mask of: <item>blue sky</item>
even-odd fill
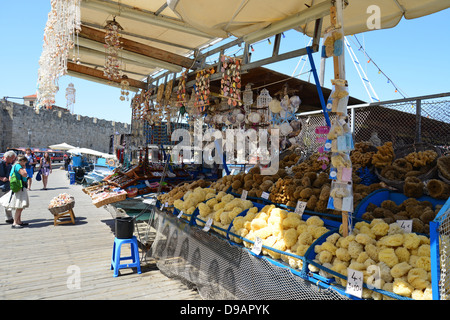
[[[450,61],[447,56],[450,51],[450,8],[435,14],[412,20],[403,20],[394,28],[368,32],[356,35],[368,54],[378,66],[395,84],[401,92],[395,92],[395,87],[386,78],[358,49],[352,36],[348,37],[353,49],[380,99],[384,100],[403,99],[402,93],[408,97],[449,92]],[[0,22],[0,40],[1,44],[0,57],[0,98],[6,96],[21,97],[36,93],[37,74],[39,66],[38,62],[42,50],[43,34],[50,6],[50,0],[30,0],[14,1],[0,0],[1,5]],[[70,82],[74,83],[76,91],[75,113],[85,116],[130,123],[131,119],[130,103],[119,101],[120,89],[64,75],[59,82],[60,89],[56,97],[56,105],[66,107],[65,90]],[[369,98],[354,67],[346,51],[346,73],[351,95],[365,101]],[[304,46],[308,43],[309,38],[297,32],[285,32],[286,37],[282,40],[281,51]],[[288,75],[292,74],[298,63],[299,57],[275,64],[266,66]],[[255,59],[272,51],[272,45],[264,41],[255,45],[253,55]],[[325,87],[330,87],[330,80],[332,76],[332,59],[327,59]],[[314,54],[316,67],[320,67],[319,53]],[[304,74],[300,79],[308,81],[308,74]],[[308,63],[304,68],[304,72],[310,69]],[[301,63],[296,73],[300,73]]]

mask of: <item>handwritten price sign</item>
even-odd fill
[[[360,271],[355,270],[348,268],[347,271],[347,282],[346,293],[353,295],[357,297],[362,298],[363,284],[363,273]]]

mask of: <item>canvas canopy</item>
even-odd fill
[[[150,0],[81,0],[81,14],[82,30],[79,36],[80,65],[68,62],[68,74],[95,81],[111,84],[103,75],[103,68],[105,60],[104,39],[106,22],[114,18],[122,28],[122,73],[128,76],[132,90],[136,91],[146,88],[146,77],[162,71],[179,72],[185,68],[194,70],[200,67],[199,62],[195,58],[201,52],[223,39],[236,37],[249,44],[287,30],[295,29],[312,37],[316,20],[323,18],[321,33],[330,25],[329,12],[332,0],[285,0],[281,1],[265,0]],[[368,22],[372,15],[377,8],[380,15],[380,29],[391,28],[398,24],[402,18],[412,19],[431,14],[450,7],[450,0],[348,0],[344,12],[344,29],[346,34],[354,34],[369,31]]]
[[[76,147],[71,145],[70,145],[64,142],[64,143],[57,144],[51,145],[49,147],[50,149],[59,150],[68,150],[73,149]]]

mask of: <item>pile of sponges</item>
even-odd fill
[[[188,191],[184,194],[183,199],[178,199],[174,201],[174,207],[179,210],[183,212],[182,217],[190,221],[191,218],[198,204],[208,199],[214,198],[216,195],[216,189],[198,187]]]
[[[275,259],[280,259],[287,263],[292,267],[301,269],[303,265],[303,261],[290,255],[279,252],[284,252],[303,257],[308,249],[314,241],[330,230],[324,226],[324,222],[319,216],[311,216],[306,221],[302,219],[300,215],[294,212],[289,212],[271,205],[266,205],[258,212],[250,211],[244,216],[239,216],[234,219],[230,232],[240,237],[229,237],[237,243],[243,242],[244,246],[251,249],[257,237],[262,239],[262,245],[278,250],[274,251],[266,248],[262,248],[262,254],[267,255]]]
[[[196,223],[199,226],[203,226],[211,219],[212,223],[211,226],[218,227],[212,229],[221,235],[226,236],[226,231],[233,220],[242,212],[248,209],[248,212],[257,212],[258,210],[250,200],[244,200],[240,198],[237,198],[230,194],[226,194],[225,192],[221,191],[214,197],[204,202],[198,204],[199,215],[197,216]]]
[[[378,206],[372,203],[367,206],[366,211],[362,216],[363,219],[370,221],[374,219],[381,219],[388,224],[403,220],[412,220],[412,231],[420,233],[429,234],[429,224],[435,217],[443,205],[437,205],[433,207],[433,204],[429,201],[420,201],[414,198],[408,198],[398,205],[393,200],[385,200]]]
[[[396,223],[388,224],[380,219],[375,219],[370,222],[357,222],[352,234],[344,237],[337,233],[330,235],[323,244],[315,246],[316,257],[314,261],[339,274],[347,276],[347,268],[363,272],[364,282],[372,285],[377,288],[403,296],[418,300],[427,299],[432,299],[431,284],[431,274],[430,241],[428,237],[414,233],[407,233]],[[364,288],[363,295],[364,299],[388,300],[392,298],[375,291]],[[314,272],[318,272],[327,277],[335,277],[336,282],[345,287],[347,283],[345,279],[330,274],[313,266],[309,269]],[[379,270],[379,279],[375,280],[375,270]]]

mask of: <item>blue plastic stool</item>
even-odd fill
[[[117,277],[119,274],[119,269],[137,267],[137,273],[141,275],[141,270],[140,266],[138,246],[137,238],[134,236],[128,239],[123,239],[115,238],[113,247],[113,251],[110,270],[114,270],[114,277]],[[131,243],[131,256],[121,257],[121,245]],[[119,263],[123,260],[129,260],[131,259],[132,263],[123,264]]]

